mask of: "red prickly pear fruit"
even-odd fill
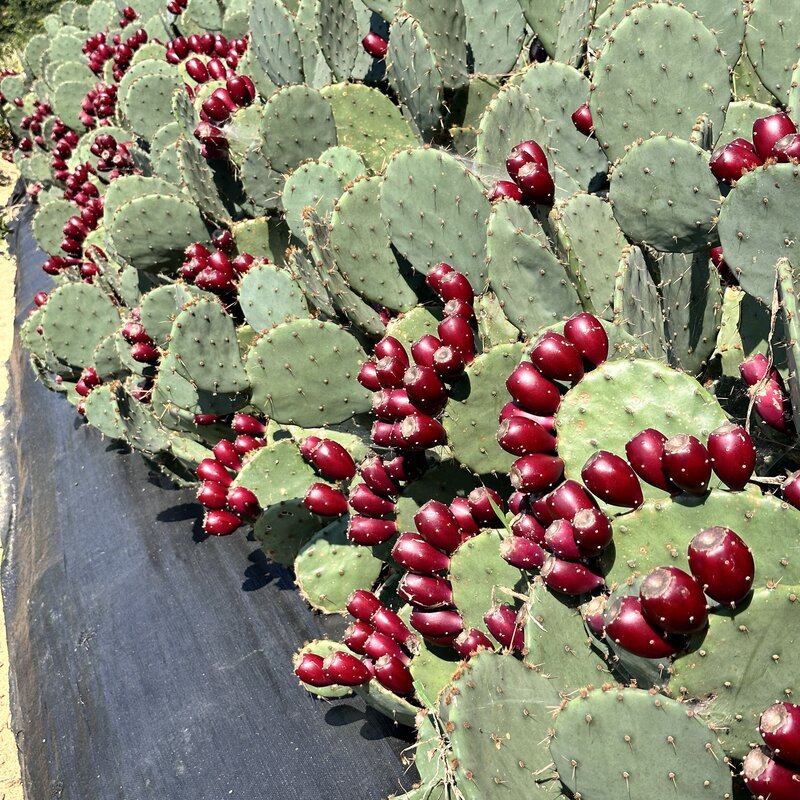
[[[228,440],[224,439],[218,442],[212,449],[216,459],[218,461],[230,470],[237,472],[241,469],[242,465],[241,459],[235,449],[233,443]]]
[[[201,107],[207,118],[215,123],[225,123],[230,119],[231,111],[227,103],[215,93],[205,99],[202,103]]]
[[[397,613],[382,605],[371,615],[370,622],[376,630],[390,637],[399,643],[405,646],[411,646],[416,639]]]
[[[759,731],[762,737],[775,756],[800,770],[800,706],[784,701],[775,703],[763,712],[760,718]]]
[[[427,460],[424,453],[403,453],[383,462],[385,470],[390,477],[397,482],[412,481],[417,479],[423,475],[427,468]]]
[[[417,412],[406,417],[401,424],[402,449],[415,450],[425,450],[445,444],[447,440],[445,429],[439,421],[428,415]]]
[[[352,654],[342,651],[335,651],[324,658],[322,668],[325,675],[332,683],[343,686],[358,686],[368,682],[372,676],[368,668],[361,659]]]
[[[452,646],[463,659],[468,659],[482,648],[493,650],[495,649],[495,645],[483,632],[473,627],[472,629],[463,631],[453,641]]]
[[[351,492],[349,498],[350,507],[359,514],[370,517],[382,517],[394,513],[396,506],[394,502],[383,497],[375,493],[364,483],[359,483]]]
[[[453,605],[452,587],[449,581],[439,576],[421,574],[407,571],[401,578],[397,587],[397,592],[400,597],[415,607],[433,610],[447,607]]]
[[[428,271],[425,280],[428,286],[439,296],[441,288],[441,283],[445,276],[454,272],[454,268],[445,262],[439,262]]]
[[[545,546],[548,551],[559,558],[569,561],[579,561],[584,556],[575,539],[573,528],[570,522],[564,519],[556,520],[545,531]]]
[[[693,436],[686,434],[679,434],[667,440],[664,445],[664,465],[669,479],[680,489],[691,494],[702,495],[706,493],[711,476],[712,468],[708,450]]]
[[[358,515],[350,516],[347,532],[347,538],[354,543],[365,546],[380,544],[389,540],[398,532],[396,521]]]
[[[767,357],[761,353],[757,353],[742,362],[739,366],[740,375],[749,387],[761,382],[767,375],[769,380],[781,382],[780,374]]]
[[[445,304],[450,301],[459,300],[471,306],[474,304],[474,292],[467,276],[462,273],[456,271],[452,271],[443,275],[439,280],[435,290]]]
[[[234,240],[233,235],[229,229],[217,229],[212,234],[212,242],[215,248],[226,253],[230,253],[234,246]],[[209,259],[212,254],[209,254]]]
[[[425,639],[434,643],[445,645],[450,644],[463,631],[463,620],[458,612],[454,610],[442,610],[432,611],[420,609],[414,609],[410,615],[410,622],[413,628],[419,632]]]
[[[553,488],[561,479],[563,475],[564,464],[563,460],[556,456],[536,453],[518,458],[512,465],[509,475],[511,483],[516,490],[531,493],[539,493]]]
[[[588,103],[585,103],[572,113],[571,119],[576,129],[585,136],[591,136],[594,132],[593,120]]]
[[[536,163],[526,163],[518,171],[516,181],[523,194],[523,202],[527,204],[544,205],[548,206],[554,203],[555,185],[552,177],[547,167]]]
[[[360,384],[370,391],[378,391],[383,387],[377,375],[376,362],[372,361],[365,361],[362,365],[356,378]]]
[[[594,316],[586,312],[582,312],[572,316],[565,324],[564,336],[576,346],[585,362],[592,368],[597,367],[608,359],[609,344],[608,337],[600,321]]]
[[[207,62],[206,66],[210,77],[216,80],[224,80],[228,73],[227,65],[220,59],[216,58],[212,58]]]
[[[307,461],[311,461],[311,454],[313,451],[322,440],[320,437],[314,436],[312,435],[301,441],[298,447],[303,458]]]
[[[356,475],[356,465],[349,453],[342,445],[332,439],[322,439],[311,452],[309,458],[312,465],[322,477],[329,481],[350,480]]]
[[[412,345],[411,350],[412,357],[415,363],[422,367],[433,367],[435,354],[442,346],[441,340],[431,334],[426,334],[419,339]]]
[[[789,134],[797,133],[797,128],[788,115],[784,112],[777,113],[758,119],[753,123],[752,134],[752,140],[755,151],[763,160],[777,155],[774,146],[778,141]]]
[[[572,384],[577,383],[584,375],[583,359],[577,347],[564,336],[555,332],[547,332],[538,339],[530,354],[531,361],[544,376],[552,380],[566,381]]]
[[[247,76],[234,76],[226,80],[226,88],[236,105],[240,107],[245,107],[250,105],[255,99],[257,93],[253,81]]]
[[[514,201],[520,203],[523,201],[523,193],[517,184],[512,181],[506,180],[498,180],[491,189],[488,196],[489,201],[493,203],[505,199]]]
[[[372,411],[379,420],[389,422],[399,422],[409,415],[420,410],[411,400],[406,389],[387,389],[375,393],[372,400]]]
[[[474,361],[475,351],[475,339],[473,330],[468,320],[459,316],[449,316],[437,325],[437,333],[443,344],[458,352],[466,365]]]
[[[383,604],[373,593],[366,590],[359,589],[353,591],[349,597],[346,604],[346,609],[354,618],[365,622],[369,622],[376,612],[383,608]]]
[[[405,372],[403,378],[403,384],[411,401],[423,409],[440,409],[448,397],[447,389],[432,367],[415,365],[408,368]]]
[[[548,555],[541,545],[532,539],[519,536],[511,536],[502,541],[500,548],[501,557],[510,564],[518,569],[531,571],[541,569]]]
[[[571,521],[580,510],[596,508],[596,503],[594,499],[581,484],[573,480],[567,480],[552,491],[544,496],[549,521],[560,519],[566,519]]]
[[[197,493],[197,501],[205,508],[211,510],[220,510],[225,508],[227,504],[227,495],[228,489],[222,484],[215,481],[205,480],[201,485]]]
[[[545,540],[545,528],[532,513],[520,513],[514,517],[511,523],[512,532],[514,536],[528,539],[538,544],[543,544]]]
[[[366,655],[365,644],[367,639],[376,631],[369,623],[359,619],[357,619],[347,627],[344,634],[343,641],[346,646],[355,652],[361,655]]]
[[[456,497],[449,505],[449,510],[453,515],[457,522],[462,543],[466,538],[476,535],[480,532],[480,526],[474,517],[471,511],[469,502],[466,498]]]
[[[754,406],[761,420],[770,427],[783,433],[789,432],[793,427],[791,419],[791,408],[787,397],[784,393],[779,382],[770,379],[767,384],[756,391],[754,395],[755,399]]]
[[[455,348],[443,344],[435,353],[433,359],[433,367],[437,375],[444,381],[451,381],[460,376],[464,368],[464,360],[461,353]]]
[[[507,505],[510,512],[515,515],[528,511],[529,507],[529,498],[528,494],[522,492],[514,491],[508,498]]]
[[[362,46],[366,53],[372,57],[379,60],[384,59],[388,51],[388,41],[375,32],[371,30],[361,41]]]
[[[448,555],[429,544],[420,534],[412,532],[405,532],[399,536],[392,550],[392,556],[397,563],[409,570],[424,574],[431,574],[449,569],[450,561]]]
[[[572,596],[577,596],[591,592],[603,585],[603,578],[593,572],[587,567],[579,563],[563,560],[551,555],[541,569],[541,574],[548,588],[558,592]]]
[[[437,500],[429,500],[418,511],[414,516],[414,522],[418,532],[428,544],[448,555],[455,551],[461,542],[460,528],[458,520],[448,506]]]
[[[796,800],[800,791],[800,774],[797,770],[770,757],[758,747],[750,751],[743,761],[742,775],[745,785],[755,798],[774,800]]]
[[[709,436],[707,446],[713,471],[728,488],[734,491],[740,491],[745,487],[753,473],[756,460],[756,449],[749,434],[742,426],[732,423],[726,423],[713,431]]]
[[[386,356],[379,359],[375,365],[375,370],[377,378],[381,388],[389,389],[403,387],[403,378],[407,365],[404,361],[393,356]]]
[[[160,359],[160,353],[157,347],[151,344],[144,342],[138,342],[131,347],[131,357],[136,361],[142,363],[154,363]]]
[[[572,528],[575,541],[583,557],[591,557],[599,555],[612,541],[613,535],[611,523],[609,519],[603,512],[596,508],[588,508],[579,510],[572,519]]]
[[[498,642],[503,647],[521,652],[525,646],[524,631],[523,626],[517,621],[517,611],[508,604],[496,604],[485,614],[483,618],[489,632]]]
[[[783,137],[775,143],[773,149],[778,161],[784,163],[800,159],[800,135],[796,133],[790,133]]]
[[[134,344],[142,342],[152,344],[152,340],[141,323],[132,321],[125,324],[121,331],[122,337],[130,344]]]
[[[250,490],[243,486],[239,486],[232,489],[229,493],[227,499],[227,504],[230,509],[244,519],[255,519],[261,512],[261,506],[255,494]]]
[[[743,174],[756,168],[764,163],[763,159],[751,150],[731,142],[717,148],[712,154],[709,164],[712,173],[717,180],[729,184],[733,183],[741,178]]]
[[[645,578],[639,588],[639,595],[642,611],[651,623],[667,633],[685,635],[695,633],[705,628],[708,620],[708,612],[705,594],[695,578],[677,567],[665,566],[652,570]]]
[[[224,419],[224,415],[204,414],[195,414],[193,418],[194,424],[201,427],[204,426],[208,426],[221,423]]]
[[[580,610],[584,621],[589,629],[595,636],[600,637],[604,636],[605,627],[604,612],[609,599],[608,595],[599,595],[594,597],[587,603],[581,606]]]
[[[324,483],[314,483],[309,488],[304,498],[303,502],[307,509],[318,516],[331,517],[337,517],[346,513],[348,508],[347,498],[342,492]]]
[[[677,493],[679,489],[670,479],[667,473],[664,458],[664,447],[668,437],[651,427],[642,431],[632,438],[625,446],[628,462],[636,474],[647,483],[671,494]]]
[[[379,421],[374,423],[371,432],[371,438],[373,443],[379,447],[387,447],[399,446],[402,444],[400,432],[400,423],[390,423]]]
[[[243,434],[236,437],[234,441],[234,447],[237,453],[242,457],[252,450],[258,449],[266,445],[266,441],[263,439],[254,437],[246,434]]]
[[[781,486],[781,494],[783,499],[795,508],[800,509],[800,469],[794,473],[790,474]]]
[[[230,511],[222,510],[210,510],[205,513],[202,527],[205,532],[212,535],[221,536],[230,535],[241,526],[242,521],[238,515]]]
[[[393,499],[397,497],[399,493],[399,486],[391,477],[387,472],[382,460],[379,456],[373,456],[362,461],[359,466],[358,470],[363,480],[372,491],[384,497]]]
[[[255,262],[255,257],[247,253],[240,253],[231,261],[231,265],[234,271],[237,275],[242,275],[246,273]]]
[[[567,516],[563,516],[552,512],[548,504],[549,500],[553,492],[535,496],[531,495],[530,506],[530,511],[542,525],[547,526],[553,522],[557,518],[570,518]]]
[[[387,635],[377,630],[373,630],[363,643],[364,655],[375,661],[386,655],[394,657],[404,664],[407,664],[410,660],[408,656],[397,642]]]
[[[462,317],[467,320],[475,320],[475,314],[474,307],[472,304],[460,299],[453,299],[446,302],[444,306],[444,317]]]
[[[513,399],[526,410],[537,415],[552,415],[558,410],[561,400],[561,396],[557,385],[549,380],[531,363],[526,361],[519,364],[506,380],[506,386]]]
[[[496,508],[504,513],[505,507],[503,499],[495,490],[485,486],[480,486],[470,492],[467,498],[470,513],[475,522],[481,527],[498,527],[502,524],[502,520],[498,518]]]
[[[101,381],[96,371],[93,367],[87,367],[82,370],[80,377],[88,388],[94,388],[100,385]]]
[[[604,614],[605,634],[622,648],[640,657],[657,659],[673,656],[686,646],[683,640],[669,637],[666,633],[652,625],[643,613],[640,598],[634,595],[618,597],[608,605]]]
[[[226,468],[216,459],[207,458],[200,461],[196,470],[196,476],[202,480],[209,480],[218,482],[224,486],[229,487],[232,482],[232,478]]]
[[[379,657],[374,666],[375,677],[382,686],[397,695],[404,696],[413,694],[414,690],[413,679],[409,670],[399,658],[389,654]]]
[[[591,492],[606,502],[618,506],[629,508],[635,508],[641,505],[644,500],[639,480],[627,461],[608,451],[601,450],[592,455],[581,470],[581,478]]]
[[[374,348],[374,354],[376,359],[381,359],[387,357],[391,357],[400,360],[403,364],[405,369],[409,367],[409,357],[404,346],[397,338],[390,336],[386,336],[377,343]]]
[[[48,299],[48,295],[47,292],[41,291],[36,293],[34,297],[34,303],[37,307],[41,307],[45,305]]]
[[[701,530],[691,541],[688,547],[688,559],[690,570],[707,595],[717,602],[734,606],[743,600],[749,593],[753,585],[755,566],[752,552],[738,534],[728,528],[716,526]]]
[[[519,169],[526,164],[532,163],[537,164],[547,169],[548,165],[547,157],[541,146],[536,142],[532,140],[526,140],[515,145],[512,149],[506,161],[506,166],[509,176],[516,182],[518,177]]]
[[[296,657],[294,665],[294,674],[304,683],[319,688],[331,686],[332,682],[325,673],[323,669],[323,657],[319,655],[311,653],[304,653]]]

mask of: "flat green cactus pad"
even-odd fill
[[[792,87],[791,81],[793,65],[797,62],[796,54],[800,44],[800,31],[792,17],[793,6],[785,0],[754,0],[751,9],[745,34],[745,47],[758,75],[764,85],[785,105]]]
[[[62,229],[67,220],[77,212],[77,207],[69,201],[61,199],[53,199],[39,206],[33,220],[33,235],[40,249],[49,254],[57,256],[60,252],[60,243],[63,238]]]
[[[762,743],[758,734],[758,720],[762,712],[773,703],[786,700],[793,702],[797,695],[796,653],[800,638],[800,604],[798,600],[798,587],[784,584],[771,589],[758,589],[749,601],[734,611],[728,610],[711,616],[706,636],[697,649],[676,659],[669,690],[683,697],[708,699],[703,714],[716,729],[726,754],[743,759],[753,743]]]
[[[281,0],[255,0],[250,7],[249,27],[255,55],[261,67],[271,80],[278,85],[302,83],[304,78],[300,42],[293,16]]]
[[[182,137],[178,141],[178,163],[183,186],[188,196],[192,198],[205,215],[217,222],[229,225],[231,220],[229,212],[224,203],[218,187],[215,182],[215,176],[206,159],[202,157],[196,142]]]
[[[276,502],[265,509],[254,525],[254,535],[269,558],[275,563],[291,567],[301,548],[325,524],[322,519],[311,514],[303,503],[302,498],[291,498]]]
[[[408,312],[402,313],[390,320],[386,328],[386,335],[395,337],[405,345],[407,352],[418,339],[427,334],[436,335],[438,325],[442,318],[441,313],[436,309],[421,305],[417,305]],[[437,310],[437,314],[432,313]]]
[[[460,663],[460,657],[451,649],[428,644],[425,640],[421,640],[418,651],[413,657],[409,666],[414,682],[415,692],[425,706],[432,708],[438,707],[438,696],[441,690],[450,684],[454,674]]]
[[[382,560],[374,555],[371,548],[355,544],[346,538],[346,522],[338,521],[330,524],[302,547],[294,563],[294,569],[298,586],[302,595],[312,607],[325,613],[345,613],[348,596],[356,589],[371,589],[377,580],[383,564]]]
[[[574,697],[558,714],[555,724],[555,735],[550,742],[550,751],[562,781],[573,793],[589,800],[618,800],[621,796],[633,800],[649,800],[654,797],[678,796],[683,800],[726,800],[731,797],[731,772],[714,733],[688,708],[671,699],[636,688],[609,688]]]
[[[517,2],[486,3],[481,0],[462,0],[466,19],[466,35],[474,64],[471,71],[481,75],[503,75],[512,71],[518,55],[525,32],[525,19]]]
[[[239,301],[248,324],[256,331],[261,332],[293,318],[308,316],[308,308],[301,288],[288,272],[271,264],[260,264],[250,268],[239,283]]]
[[[312,320],[293,320],[268,331],[255,342],[248,353],[246,366],[252,385],[253,405],[278,422],[295,424],[307,427],[341,422],[371,407],[371,393],[358,384],[356,376],[366,356],[355,338],[334,324]]]
[[[319,162],[309,162],[298,167],[286,180],[282,196],[282,201],[288,226],[294,235],[302,241],[306,241],[306,233],[304,227],[304,215],[307,209],[312,209],[322,220],[332,213],[334,204],[341,194],[345,183],[340,174],[328,164]]]
[[[141,322],[150,337],[161,347],[166,347],[168,339],[172,331],[175,318],[187,303],[198,298],[212,299],[210,294],[188,284],[179,281],[172,284],[160,286],[142,296],[139,304]]]
[[[176,74],[168,75],[155,73],[140,77],[132,83],[125,94],[120,97],[120,110],[134,132],[146,139],[151,139],[158,129],[172,120],[172,93],[182,85]]]
[[[590,372],[563,397],[556,419],[559,456],[565,460],[565,476],[580,481],[580,472],[589,457],[598,450],[608,450],[625,458],[625,444],[640,431],[652,427],[669,436],[688,432],[704,441],[710,432],[727,421],[727,417],[713,396],[692,377],[652,360],[611,361]],[[662,499],[666,496],[661,490],[643,483],[642,488],[645,498]]]
[[[148,195],[159,195],[178,196],[181,190],[178,185],[172,184],[160,177],[147,177],[136,175],[126,175],[113,180],[106,190],[104,197],[104,219],[108,228],[116,212],[125,202]]]
[[[380,684],[376,680],[372,680],[367,683],[354,688],[355,694],[359,695],[367,705],[371,706],[390,719],[399,724],[413,726],[416,715],[419,710],[418,706],[414,705],[406,699],[394,694]]]
[[[720,147],[736,138],[742,137],[751,140],[753,123],[758,119],[776,113],[775,107],[751,100],[731,102],[726,112],[724,126],[715,143],[715,147]]]
[[[528,665],[509,656],[485,651],[472,657],[457,675],[450,690],[445,691],[440,704],[440,715],[447,720],[456,785],[466,800],[493,800],[504,797],[538,797],[552,790],[552,762],[547,744],[553,725],[553,716],[560,703],[557,686]]]

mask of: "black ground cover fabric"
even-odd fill
[[[258,546],[241,531],[222,539],[204,536],[192,491],[165,488],[136,454],[126,453],[81,422],[66,400],[37,384],[18,340],[13,351],[4,443],[6,481],[11,481],[12,495],[4,530],[3,590],[10,648],[12,723],[21,751],[27,800],[252,800],[268,798],[295,800],[378,800],[411,784],[413,775],[404,773],[399,754],[410,742],[408,729],[397,728],[354,698],[325,704],[302,691],[291,671],[291,655],[302,641],[324,635],[322,619],[311,614],[293,588],[291,574],[265,560]],[[30,232],[30,208],[19,222],[13,236],[18,266],[18,325],[36,292],[50,287]]]

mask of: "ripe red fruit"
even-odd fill
[[[307,509],[318,516],[335,517],[346,513],[348,508],[347,497],[341,492],[325,483],[315,483],[310,486],[303,501]]]
[[[800,770],[800,706],[784,701],[775,703],[763,712],[760,718],[759,731],[765,742],[776,757]]]
[[[203,83],[209,80],[209,74],[205,64],[202,60],[196,57],[194,57],[185,61],[185,68],[190,77],[197,83]]]
[[[374,392],[380,390],[382,386],[377,374],[376,363],[371,360],[363,363],[357,376],[358,382],[367,389]]]
[[[255,494],[250,490],[243,486],[239,486],[232,489],[227,496],[227,504],[230,509],[242,518],[249,519],[253,519],[261,513],[261,508],[258,500]]]
[[[433,368],[429,366],[419,366],[415,365],[408,368],[405,372],[403,378],[403,384],[408,394],[409,399],[423,410],[439,410],[446,401],[448,396],[447,388],[438,376]]]
[[[232,479],[227,469],[216,459],[207,458],[200,461],[196,470],[196,476],[202,480],[215,481],[227,487],[231,485]]]
[[[485,648],[491,650],[495,650],[495,645],[483,632],[475,628],[466,631],[462,631],[451,644],[454,648],[463,659],[468,659],[481,648]]]
[[[489,201],[493,203],[503,199],[507,199],[521,203],[523,200],[523,193],[517,184],[512,181],[504,180],[498,180],[491,189],[488,196]]]
[[[347,627],[343,637],[343,641],[350,649],[359,654],[366,655],[365,644],[368,639],[376,630],[368,623],[359,619],[357,619]]]
[[[358,545],[370,546],[383,543],[392,538],[398,531],[396,521],[390,520],[355,515],[350,517],[347,533],[347,538]]]
[[[545,377],[555,380],[566,381],[573,384],[580,380],[584,374],[583,360],[577,347],[564,336],[555,332],[546,332],[537,341],[531,352],[530,358],[533,363]]]
[[[359,658],[352,654],[342,651],[336,651],[324,658],[322,668],[325,675],[332,683],[344,686],[357,686],[368,682],[372,677],[369,669]]]
[[[524,630],[523,626],[518,620],[517,610],[506,604],[496,604],[485,614],[483,619],[491,635],[505,648],[521,651],[525,648]]]
[[[422,476],[427,469],[427,460],[424,453],[402,453],[382,462],[387,473],[394,481],[410,481],[415,480]]]
[[[407,572],[401,578],[397,587],[397,592],[400,597],[415,607],[434,610],[451,606],[453,602],[452,587],[449,581],[439,576]]]
[[[422,413],[417,412],[406,417],[401,424],[402,448],[410,450],[425,450],[445,444],[447,440],[446,432],[442,424],[432,417]]]
[[[441,287],[441,283],[444,277],[449,274],[455,272],[454,268],[445,262],[439,262],[430,269],[426,276],[426,282],[437,295],[440,295]]]
[[[521,570],[540,570],[547,557],[547,553],[542,546],[532,539],[516,535],[507,538],[502,541],[500,548],[501,557],[513,566]]]
[[[375,677],[382,686],[397,695],[403,696],[413,694],[414,690],[413,679],[409,670],[397,656],[386,654],[377,659],[374,666]]]
[[[463,631],[463,621],[459,613],[454,610],[443,610],[431,611],[420,609],[414,609],[410,615],[410,622],[413,628],[419,632],[425,639],[434,643],[444,645],[449,644]]]
[[[406,361],[391,355],[387,355],[379,359],[375,365],[375,371],[380,387],[388,389],[393,388],[402,388],[403,384],[403,376],[408,365]]]
[[[379,608],[373,612],[370,618],[370,622],[376,630],[390,637],[399,643],[408,646],[414,644],[415,638],[398,614],[381,604]]]
[[[247,76],[240,76],[236,75],[226,80],[226,88],[236,105],[240,107],[245,107],[250,105],[255,99],[257,93],[253,81]]]
[[[610,520],[603,512],[593,507],[579,510],[572,519],[572,528],[575,541],[583,557],[591,557],[599,555],[605,547],[611,543],[613,534]]]
[[[467,498],[457,497],[449,504],[449,509],[456,520],[459,529],[461,541],[476,535],[480,532],[480,526],[473,515]]]
[[[753,473],[756,459],[756,449],[749,434],[742,426],[732,423],[725,423],[710,434],[708,440],[708,449],[711,463],[713,470],[726,486],[735,491],[743,490]]]
[[[776,154],[774,146],[778,141],[789,134],[797,133],[796,126],[785,112],[777,112],[777,113],[758,119],[753,123],[752,136],[753,145],[757,154],[764,160]]]
[[[212,535],[221,536],[230,535],[241,526],[242,521],[235,513],[224,510],[210,510],[206,512],[203,522],[203,530]]]
[[[764,164],[763,158],[750,150],[731,142],[716,149],[712,155],[709,164],[712,174],[720,181],[730,184],[738,180],[743,174]]]
[[[201,485],[197,493],[197,501],[205,508],[211,510],[220,510],[225,508],[227,504],[227,488],[220,483],[206,480]]]
[[[330,481],[349,480],[356,475],[356,465],[349,453],[342,445],[332,439],[322,439],[310,453],[308,457],[311,464],[318,471],[321,476]]]
[[[691,572],[708,596],[720,603],[735,605],[743,600],[749,593],[752,587],[755,571],[754,559],[752,553],[743,540],[732,530],[718,525],[701,530],[691,541],[688,548],[688,559]]]
[[[294,669],[294,673],[303,683],[320,688],[332,685],[332,682],[325,673],[323,669],[323,657],[319,655],[310,653],[304,653],[295,660]]]
[[[455,379],[460,376],[464,369],[464,361],[460,352],[456,349],[450,346],[442,344],[434,353],[432,365],[437,375],[444,381],[452,382]]]
[[[460,527],[458,521],[449,507],[438,500],[430,500],[422,506],[414,516],[414,522],[418,532],[430,545],[448,554],[454,552],[461,542]]]
[[[396,498],[399,493],[399,486],[391,476],[387,472],[382,460],[379,456],[373,456],[362,461],[359,465],[358,470],[365,483],[375,493],[388,498]]]
[[[242,464],[241,460],[235,449],[233,443],[228,440],[224,439],[218,442],[212,449],[216,459],[224,466],[236,472],[240,471]]]
[[[234,441],[234,447],[237,453],[242,457],[248,452],[255,449],[258,449],[266,445],[266,441],[262,438],[258,438],[245,434],[243,434],[236,437]]]
[[[472,304],[460,299],[451,299],[445,303],[443,311],[445,317],[450,317],[455,316],[462,317],[467,320],[475,320],[475,314],[474,307]]]
[[[545,529],[536,517],[531,513],[520,513],[515,516],[511,523],[512,534],[516,537],[529,539],[539,544],[544,544]]]
[[[349,501],[350,507],[360,515],[372,517],[381,517],[394,513],[396,506],[394,502],[375,493],[364,483],[359,483],[350,491]]]
[[[605,634],[621,647],[631,653],[646,658],[664,658],[674,655],[682,649],[685,643],[681,640],[672,638],[651,624],[643,612],[639,596],[619,596],[608,605],[604,614]]]
[[[247,434],[253,436],[263,436],[266,431],[266,424],[250,414],[238,413],[234,415],[231,427],[236,433],[243,434]]]
[[[377,343],[374,348],[374,354],[376,359],[381,359],[387,357],[391,357],[397,359],[402,362],[406,369],[409,365],[409,358],[404,345],[397,338],[390,336],[386,336]]]
[[[625,446],[628,462],[636,474],[644,481],[671,494],[679,491],[677,486],[669,479],[664,462],[664,446],[667,441],[667,437],[656,429],[649,428],[642,431],[631,439]]]
[[[361,589],[353,591],[347,600],[346,607],[347,611],[354,617],[365,622],[369,622],[378,610],[384,607],[382,603],[372,592]]]
[[[653,569],[645,578],[640,586],[639,593],[642,610],[651,623],[667,633],[678,634],[690,634],[700,631],[706,626],[708,619],[707,602],[703,591],[696,579],[679,568],[670,565]]]
[[[454,300],[459,300],[472,306],[474,302],[474,293],[471,285],[466,275],[454,270],[443,275],[438,281],[435,290],[444,303]]]
[[[388,50],[388,41],[375,32],[371,31],[362,39],[362,46],[368,55],[376,59],[384,59]]]
[[[603,585],[604,581],[601,576],[593,572],[587,567],[581,564],[560,559],[554,556],[550,556],[541,569],[541,574],[548,588],[571,596],[576,596],[591,592]]]
[[[584,103],[571,115],[571,119],[575,127],[578,131],[586,136],[591,136],[594,132],[593,122],[591,112],[588,103]]]
[[[509,176],[516,182],[520,168],[526,164],[533,163],[537,164],[547,169],[548,165],[547,157],[544,151],[538,143],[532,140],[526,140],[514,146],[511,151],[509,156],[506,161],[506,166]]]
[[[426,334],[416,341],[411,348],[412,357],[417,365],[422,366],[433,367],[434,363],[434,355],[442,346],[441,340],[431,334]]]
[[[596,503],[594,499],[581,484],[573,480],[567,480],[543,498],[549,520],[562,519],[572,520],[580,510],[585,509],[596,508]],[[540,503],[537,513],[542,509]]]
[[[537,453],[520,457],[513,463],[509,474],[510,480],[515,489],[522,492],[535,493],[546,491],[554,487],[561,479],[563,475],[564,463],[560,457]]]
[[[794,507],[800,509],[800,469],[794,473],[790,474],[781,486],[781,491],[783,499],[788,503]]]
[[[468,320],[460,316],[449,316],[438,324],[437,331],[439,337],[443,344],[453,349],[458,353],[465,364],[469,364],[474,360],[475,352],[475,336],[472,328]]]
[[[769,798],[769,800],[797,800],[800,789],[800,775],[796,770],[782,764],[770,757],[758,747],[750,751],[743,761],[742,775],[748,790],[757,798]]]
[[[426,574],[430,574],[449,569],[450,561],[448,555],[439,550],[426,541],[420,534],[412,532],[405,532],[399,536],[392,550],[392,556],[396,562],[407,569]]]
[[[592,367],[596,367],[605,362],[608,357],[609,344],[608,337],[599,319],[588,313],[582,312],[572,316],[565,324],[564,333],[565,338],[575,345],[583,358]]]
[[[800,159],[800,134],[790,133],[776,142],[773,148],[775,154],[779,162],[785,163],[794,160]]]
[[[754,406],[759,416],[767,425],[785,434],[793,428],[791,404],[779,381],[771,379],[754,393]]]
[[[525,410],[538,415],[547,415],[554,414],[560,405],[561,397],[558,386],[544,377],[532,363],[525,361],[520,363],[506,380],[506,387],[511,395]]]
[[[554,451],[556,446],[556,438],[535,421],[524,417],[509,417],[501,422],[496,435],[497,441],[505,451],[518,456],[523,456],[538,453],[548,453]]]
[[[609,504],[630,508],[635,508],[641,505],[644,500],[639,480],[627,461],[608,451],[598,451],[588,459],[581,472],[581,476],[588,489]]]
[[[545,532],[545,545],[548,551],[558,557],[568,561],[579,561],[584,556],[576,542],[573,528],[570,522],[564,519],[553,521]]]
[[[527,163],[520,167],[517,174],[516,181],[522,192],[524,203],[540,205],[552,205],[554,201],[555,185],[552,177],[546,166],[535,163]]]
[[[679,434],[667,440],[664,445],[664,465],[668,477],[677,487],[686,492],[697,495],[702,495],[707,491],[712,469],[708,450],[693,436],[686,434]]]
[[[480,486],[470,492],[467,498],[470,514],[474,521],[481,527],[500,527],[501,521],[496,514],[495,506],[503,513],[505,505],[500,495],[494,490],[485,486]]]

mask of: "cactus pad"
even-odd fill
[[[304,77],[303,73],[302,52],[294,18],[281,0],[254,0],[250,7],[250,25],[252,47],[259,64],[270,79],[278,85],[302,83]]]

